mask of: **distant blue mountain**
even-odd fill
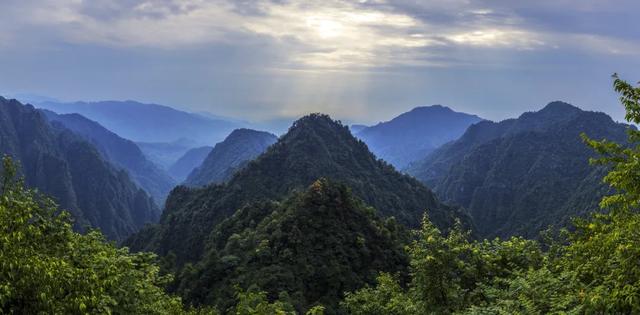
[[[182,138],[175,141],[169,142],[135,142],[147,158],[167,171],[182,157],[190,150],[199,146],[197,144],[189,139]]]
[[[469,126],[482,120],[479,116],[456,112],[447,107],[439,105],[433,106],[419,107],[398,116],[389,121],[380,123],[374,126],[362,128],[359,132],[355,131],[357,137],[364,141],[373,153],[393,165],[398,169],[402,169],[412,162],[421,159],[438,147],[448,142],[459,138]]]
[[[180,158],[169,168],[169,173],[176,181],[180,182],[184,181],[187,177],[193,170],[201,165],[205,159],[209,154],[213,148],[213,147],[208,146],[194,148],[189,150]]]
[[[25,104],[35,104],[45,102],[61,102],[60,100],[47,96],[31,93],[12,93],[14,94],[9,94],[5,96],[11,99],[15,99]]]
[[[62,114],[77,113],[97,122],[120,136],[137,142],[168,143],[183,138],[191,140],[198,146],[214,144],[222,140],[233,130],[241,126],[238,122],[215,119],[174,109],[166,106],[154,104],[145,104],[133,101],[110,101],[65,103],[45,101],[36,103],[35,106]]]
[[[349,127],[351,131],[354,135],[367,128],[368,128],[368,126],[360,124],[354,124],[350,126]]]

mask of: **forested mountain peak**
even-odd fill
[[[549,225],[566,225],[570,217],[584,214],[596,209],[600,199],[607,191],[600,179],[605,170],[589,167],[588,160],[595,155],[582,142],[580,136],[583,132],[593,138],[621,141],[625,139],[628,125],[618,124],[604,113],[585,111],[564,102],[552,102],[539,111],[526,113],[515,119],[510,119],[500,122],[482,122],[471,126],[461,138],[440,148],[421,161],[412,165],[407,171],[434,189],[443,200],[460,205],[468,209],[472,216],[480,234],[487,237],[518,235],[534,237]]]
[[[165,254],[171,251],[177,255],[179,261],[191,261],[199,259],[212,228],[247,203],[262,200],[281,200],[293,192],[303,190],[319,178],[326,178],[346,185],[351,188],[354,194],[376,209],[380,216],[393,216],[400,222],[412,227],[418,226],[426,210],[434,222],[444,228],[451,225],[456,217],[467,218],[457,211],[438,202],[433,193],[413,178],[399,173],[392,167],[374,156],[363,142],[353,137],[347,127],[323,114],[311,114],[296,121],[285,135],[223,185],[213,185],[198,189],[179,187],[174,190],[169,198],[159,226],[147,230],[131,240],[130,244],[137,249],[146,248]]]
[[[315,305],[324,305],[328,314],[336,314],[338,303],[343,297],[344,292],[372,283],[377,272],[406,273],[408,264],[403,248],[405,231],[392,220],[382,220],[375,215],[374,211],[353,195],[348,187],[323,178],[315,181],[301,192],[293,194],[281,202],[258,202],[247,205],[216,227],[210,249],[205,259],[179,281],[178,290],[188,302],[213,304],[224,310],[230,306],[228,301],[233,301],[234,285],[245,287],[255,286],[267,292],[269,298],[274,299],[282,292],[287,292],[296,308],[302,313]]]
[[[228,180],[238,171],[245,167],[248,163],[266,150],[271,145],[277,141],[277,137],[271,133],[243,128],[234,130],[225,140],[217,144],[208,153],[199,166],[192,170],[185,181],[185,184],[191,186],[205,186],[211,184],[219,184]]]
[[[274,135],[268,132],[255,130],[246,128],[240,128],[232,131],[226,138],[231,139],[241,138],[254,135],[256,134],[269,135],[275,136]]]
[[[574,114],[584,111],[578,107],[568,103],[561,101],[554,101],[549,103],[537,113],[543,113],[547,114],[550,113],[560,115]]]

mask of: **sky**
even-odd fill
[[[611,87],[611,75],[615,72],[628,81],[640,82],[640,1],[636,0],[326,0],[119,0],[0,0],[0,94],[32,93],[68,101],[131,100],[163,104],[191,111],[201,111],[248,120],[263,120],[321,112],[352,122],[371,123],[389,119],[416,106],[439,104],[494,120],[516,117],[525,111],[538,110],[550,101],[563,100],[587,110],[603,111],[621,121],[625,113]]]

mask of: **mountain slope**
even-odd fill
[[[67,103],[45,102],[35,104],[39,107],[50,110],[60,114],[77,113],[92,120],[96,121],[108,129],[125,138],[138,142],[172,142],[182,138],[189,139],[200,145],[212,144],[220,141],[231,131],[240,126],[236,123],[218,119],[211,119],[201,115],[184,112],[165,106],[153,104],[145,104],[133,101],[104,101],[102,102],[85,102]]]
[[[176,181],[181,182],[185,180],[189,174],[202,164],[213,148],[209,146],[204,146],[202,147],[194,148],[189,150],[180,158],[169,168],[169,173]]]
[[[461,138],[436,150],[424,160],[412,165],[407,171],[434,189],[443,200],[461,205],[468,210],[480,235],[486,237],[520,235],[528,237],[536,237],[540,231],[551,225],[564,225],[571,216],[578,216],[597,209],[598,202],[607,189],[601,182],[603,169],[590,166],[587,160],[595,154],[581,142],[580,136],[582,132],[595,139],[606,139],[623,142],[626,137],[626,125],[616,123],[603,113],[587,112],[563,102],[554,102],[537,112],[525,113],[517,119],[510,119],[499,123],[483,122],[471,126]]]
[[[136,142],[136,144],[147,158],[157,165],[168,171],[174,164],[190,150],[198,146],[196,144],[188,139],[182,138],[172,142]]]
[[[78,114],[67,114],[59,115],[50,111],[42,110],[50,122],[55,121],[60,123],[95,146],[99,150],[103,157],[114,165],[127,171],[133,180],[153,197],[158,204],[162,204],[172,188],[175,186],[175,182],[167,173],[156,166],[145,157],[137,145],[132,141],[122,138],[98,124]]]
[[[218,143],[209,153],[200,166],[193,170],[184,183],[190,186],[204,186],[213,183],[221,183],[227,180],[240,169],[267,149],[271,145],[277,141],[277,137],[270,133],[248,129],[236,129],[222,142]]]
[[[187,302],[201,304],[215,304],[221,309],[227,308],[235,293],[234,285],[239,285],[244,289],[254,285],[267,292],[270,298],[277,298],[281,292],[287,292],[296,308],[302,313],[314,305],[321,304],[327,308],[326,314],[334,314],[345,292],[373,283],[377,274],[382,271],[407,273],[408,260],[403,249],[404,243],[402,229],[391,220],[383,221],[376,217],[373,210],[352,195],[347,187],[322,179],[313,183],[306,191],[292,195],[281,203],[273,202],[254,203],[242,208],[218,226],[207,258],[188,273],[183,273],[178,280],[178,290]]]
[[[6,100],[0,96],[0,153],[10,155],[19,162],[21,171],[27,185],[38,189],[42,192],[53,197],[61,207],[70,211],[76,222],[75,227],[81,230],[88,226],[101,229],[110,239],[121,240],[141,228],[144,224],[157,221],[159,215],[159,211],[150,197],[130,180],[126,172],[118,170],[104,160],[96,148],[55,121],[51,125],[42,114],[31,106],[25,106],[14,100]]]
[[[398,169],[402,169],[412,162],[423,158],[436,148],[443,144],[456,139],[463,134],[467,127],[482,120],[478,116],[455,112],[447,107],[436,105],[425,107],[419,107],[398,116],[389,121],[380,123],[374,126],[363,128],[355,134],[363,140],[376,155],[393,165]]]
[[[455,216],[464,216],[437,201],[434,194],[416,180],[395,171],[393,167],[375,158],[364,143],[353,137],[348,128],[324,115],[314,114],[302,118],[295,122],[288,132],[265,152],[236,174],[225,184],[208,186],[199,190],[180,186],[173,190],[167,201],[160,224],[135,235],[128,243],[134,249],[153,250],[163,255],[173,252],[179,263],[198,260],[202,254],[212,228],[247,203],[262,200],[280,200],[294,191],[300,191],[318,179],[323,177],[345,184],[351,188],[354,194],[376,209],[381,216],[395,216],[399,222],[412,227],[418,226],[425,210],[441,228],[451,225]]]

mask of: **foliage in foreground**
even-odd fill
[[[504,241],[497,239],[493,241],[471,242],[459,227],[445,237],[426,219],[415,240],[408,248],[411,258],[411,282],[405,289],[390,274],[380,274],[376,287],[367,287],[347,295],[342,304],[351,314],[545,314],[549,313],[578,314],[640,313],[640,215],[638,211],[640,204],[640,132],[630,128],[628,144],[622,145],[604,140],[598,141],[583,136],[586,143],[603,156],[591,162],[595,164],[612,166],[611,170],[603,180],[618,192],[602,199],[601,206],[607,212],[593,214],[590,219],[576,219],[573,231],[565,231],[548,245],[548,250],[543,251],[537,242],[516,238]],[[640,124],[640,87],[634,87],[615,76],[614,86],[626,108],[628,121]]]
[[[22,181],[15,179],[15,168],[10,159],[5,157],[0,192],[0,313],[34,314],[43,312],[48,313],[73,314],[89,313],[94,314],[179,314],[184,312],[180,299],[166,295],[162,286],[171,278],[159,275],[159,268],[154,263],[154,255],[146,253],[132,254],[125,248],[116,248],[112,243],[106,242],[103,235],[96,231],[82,235],[73,231],[69,214],[58,210],[54,203],[33,191],[24,188]]]
[[[339,303],[344,297],[344,292],[352,291],[374,282],[378,272],[405,273],[409,262],[403,250],[406,233],[393,219],[378,219],[373,209],[352,194],[346,185],[319,178],[307,190],[294,193],[282,202],[258,202],[245,206],[215,228],[211,244],[216,244],[210,250],[202,263],[184,268],[178,277],[177,292],[186,302],[214,305],[221,310],[226,310],[235,303],[233,296],[238,287],[247,289],[258,288],[264,291],[269,300],[277,299],[288,302],[299,312],[305,312],[318,305],[324,305],[326,314],[340,314]]]
[[[22,180],[16,180],[14,164],[10,158],[4,157],[4,170],[0,177],[0,313],[31,314],[45,313],[62,314],[219,314],[213,308],[185,308],[180,298],[168,295],[163,288],[171,279],[170,275],[161,275],[154,254],[146,253],[131,254],[127,248],[118,248],[111,242],[107,242],[99,231],[91,231],[84,235],[74,232],[70,215],[66,212],[60,211],[52,201],[32,190],[25,189]],[[263,291],[237,291],[233,307],[227,312],[239,315],[296,314],[292,305],[281,301],[270,302]],[[319,315],[323,313],[324,307],[318,306],[309,310],[308,315]]]

